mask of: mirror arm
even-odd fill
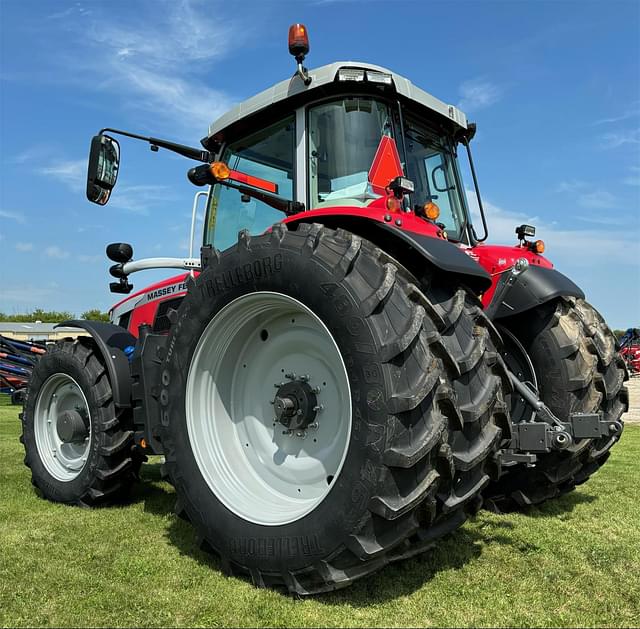
[[[99,135],[103,135],[107,132],[145,141],[151,145],[153,151],[162,148],[172,151],[188,158],[207,163],[213,160],[212,154],[206,150],[195,148],[161,139],[157,138],[149,137],[111,128],[105,128],[100,130]]]

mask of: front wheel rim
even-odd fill
[[[276,292],[257,292],[239,297],[223,308],[206,327],[195,349],[187,379],[185,413],[190,444],[200,472],[214,494],[228,509],[243,519],[260,525],[275,526],[296,521],[314,510],[328,495],[340,473],[346,457],[351,434],[351,396],[347,373],[339,348],[326,326],[310,309],[294,298]],[[310,424],[291,432],[277,417],[277,394],[286,389],[293,382],[297,390],[306,391],[317,409],[309,417]]]
[[[89,453],[91,440],[91,417],[86,397],[76,380],[66,373],[55,373],[45,381],[37,395],[34,412],[34,429],[36,445],[40,459],[48,472],[59,481],[69,482],[78,477],[84,468]],[[77,441],[65,442],[60,438],[58,427],[61,416],[66,411],[76,411],[85,419],[87,426],[87,434]]]

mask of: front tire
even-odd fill
[[[540,397],[556,416],[563,420],[573,413],[601,413],[605,421],[623,423],[620,418],[628,409],[628,392],[623,384],[628,378],[624,363],[616,350],[616,339],[600,314],[585,300],[567,297],[545,305],[509,324],[510,330],[523,345],[531,361],[538,383]],[[534,468],[515,467],[506,469],[499,481],[490,485],[484,495],[489,506],[499,511],[511,511],[542,503],[547,500],[567,493],[588,480],[608,459],[610,450],[620,437],[620,433],[607,437],[578,440],[567,450],[540,455]]]
[[[509,425],[501,388],[507,381],[504,367],[493,347],[494,332],[475,299],[464,289],[426,275],[422,284],[380,250],[348,232],[329,230],[317,225],[301,225],[296,232],[276,224],[270,234],[252,238],[242,231],[236,248],[203,253],[203,272],[189,289],[169,339],[162,374],[162,440],[169,474],[178,496],[177,512],[192,522],[203,545],[217,554],[228,573],[249,576],[257,586],[285,587],[290,593],[309,594],[343,587],[393,561],[425,551],[439,537],[457,528],[478,505],[479,492],[489,481],[486,464],[498,446],[502,432],[496,422]],[[318,389],[316,402],[326,406],[317,416],[318,429],[306,426],[304,435],[282,436],[281,408],[306,409],[308,391],[299,383],[301,373]],[[293,406],[282,401],[291,381],[303,392]]]
[[[51,501],[83,506],[96,506],[121,501],[129,492],[137,477],[141,459],[135,449],[130,416],[124,411],[116,409],[107,372],[90,339],[62,340],[40,358],[33,370],[27,391],[24,411],[21,415],[23,433],[20,439],[25,449],[25,465],[31,469],[32,483],[43,496]]]

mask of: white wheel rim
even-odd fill
[[[91,420],[87,400],[78,383],[66,373],[57,373],[47,379],[40,390],[36,400],[34,414],[34,429],[36,445],[41,461],[49,473],[59,481],[70,482],[77,477],[85,466],[90,447],[91,431]],[[89,435],[80,442],[64,443],[58,434],[58,421],[62,412],[75,409],[89,419]]]
[[[188,372],[185,409],[189,440],[199,469],[211,490],[226,507],[241,518],[257,524],[275,526],[296,521],[314,510],[327,495],[340,473],[347,453],[351,432],[351,394],[345,365],[334,339],[322,321],[302,303],[286,295],[272,292],[256,292],[237,298],[222,309],[207,326],[197,344]],[[278,390],[275,386],[288,380],[285,375],[310,376],[309,387],[320,387],[316,400],[324,407],[316,415],[317,427],[308,427],[303,434],[284,435],[286,427],[275,419],[273,401]]]

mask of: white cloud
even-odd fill
[[[462,83],[459,88],[461,99],[457,107],[464,111],[473,111],[487,107],[499,101],[502,97],[503,91],[501,87],[483,78],[476,78]]]
[[[612,149],[620,147],[627,144],[635,145],[640,144],[640,129],[628,130],[629,131],[607,133],[600,136],[601,145],[604,148]]]
[[[54,292],[53,288],[48,287],[29,285],[4,286],[0,296],[0,309],[5,309],[7,304],[11,303],[26,304],[30,305],[47,303],[47,302]]]
[[[42,169],[42,173],[63,183],[76,192],[82,190],[85,184],[87,164],[86,160],[78,160],[68,161],[54,163]]]
[[[631,173],[630,175],[623,179],[623,183],[627,185],[636,186],[640,186],[640,166],[632,166],[628,169]]]
[[[556,188],[556,191],[562,193],[568,193],[572,195],[572,200],[579,206],[588,209],[611,209],[617,207],[620,203],[618,198],[608,191],[602,188],[597,188],[588,182],[577,180],[562,181]]]
[[[588,184],[586,182],[578,180],[561,181],[556,188],[556,191],[562,193],[566,192],[570,193],[574,193],[585,188]]]
[[[2,218],[16,221],[17,222],[23,224],[26,222],[23,214],[18,212],[11,212],[3,210],[0,210],[0,218]]]
[[[83,47],[85,54],[59,60],[67,66],[72,65],[71,80],[86,78],[82,85],[112,93],[124,107],[140,110],[146,115],[152,113],[156,122],[162,117],[173,131],[192,133],[199,140],[213,120],[230,108],[232,100],[226,93],[209,87],[215,62],[236,49],[249,34],[246,24],[239,28],[235,27],[208,3],[182,2],[162,3],[162,11],[155,11],[153,20],[139,21],[130,26],[107,15],[85,16],[71,25],[77,46]],[[197,77],[206,75],[207,79],[203,80]]]
[[[610,124],[624,121],[633,118],[640,116],[640,107],[638,106],[639,102],[636,102],[632,108],[628,109],[621,114],[601,119],[594,122],[593,124],[596,125]]]
[[[170,187],[161,185],[129,185],[123,184],[114,190],[109,202],[111,207],[120,209],[139,214],[145,215],[156,206],[161,203],[172,200],[177,200],[176,194]]]
[[[48,246],[44,251],[44,253],[47,257],[55,259],[64,259],[68,258],[70,254],[66,251],[57,246]]]
[[[94,264],[97,263],[102,262],[107,260],[106,256],[100,255],[84,255],[82,254],[77,256],[78,261],[82,263]]]
[[[34,247],[32,242],[16,242],[15,247],[16,250],[20,252],[28,252],[32,251]]]
[[[489,227],[489,241],[493,243],[516,243],[515,227],[522,224],[533,224],[537,231],[536,236],[544,240],[549,258],[560,267],[567,268],[612,267],[616,264],[626,264],[637,268],[637,231],[609,229],[605,233],[600,229],[571,229],[521,212],[506,210],[483,199],[483,203]],[[480,225],[480,218],[477,200],[473,191],[467,190],[467,196],[475,226]]]
[[[21,164],[35,160],[37,159],[41,161],[43,154],[50,152],[50,148],[43,145],[35,145],[20,152],[7,160],[10,164]]]
[[[603,189],[596,189],[590,192],[586,192],[578,196],[577,203],[582,207],[590,209],[610,209],[616,207],[618,203],[618,199],[614,195]]]

